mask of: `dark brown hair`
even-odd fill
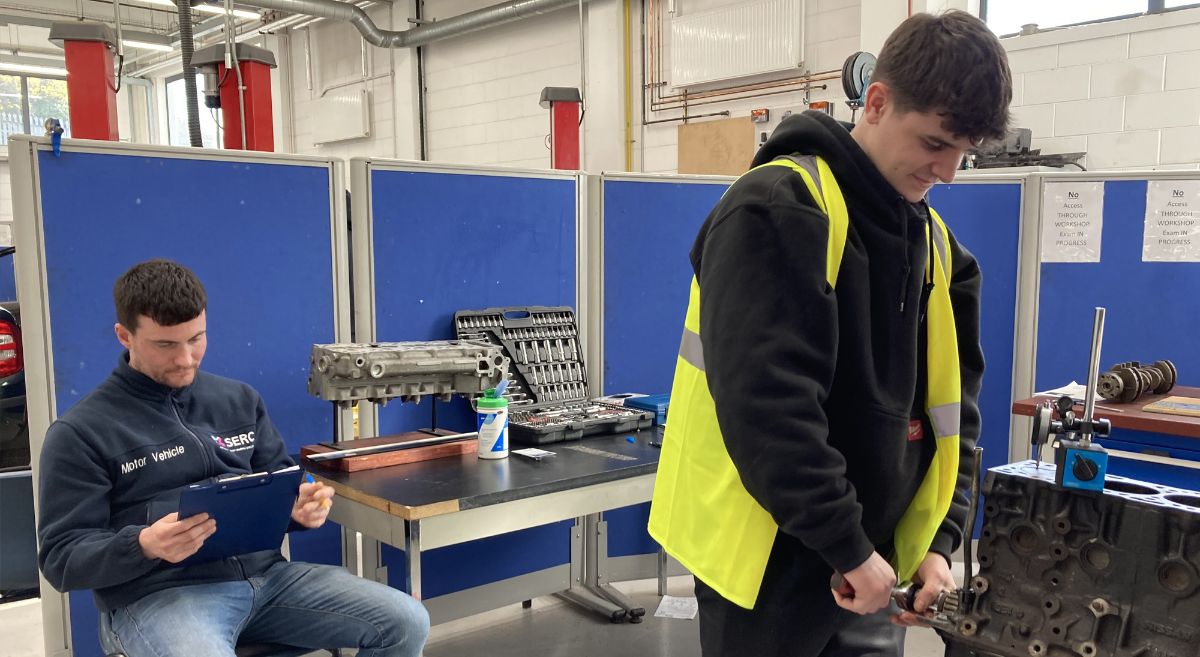
[[[900,24],[887,39],[878,58],[871,81],[884,82],[893,91],[899,111],[936,112],[944,117],[944,128],[957,137],[965,137],[973,141],[1003,138],[1008,128],[1012,86],[1006,54],[997,37],[975,16],[959,10],[951,10],[939,15],[915,14]]]
[[[206,309],[207,299],[205,289],[196,275],[188,268],[169,260],[158,259],[138,263],[124,273],[115,283],[113,293],[118,322],[131,332],[136,332],[139,316],[145,315],[161,326],[174,326],[194,319]]]

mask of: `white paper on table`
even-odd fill
[[[696,597],[680,597],[664,595],[654,615],[655,617],[681,619],[690,620],[694,619],[698,612],[698,603]]]
[[[514,449],[510,453],[523,456],[539,461],[543,458],[549,456],[556,456],[555,452],[534,448]]]
[[[1086,396],[1086,385],[1072,381],[1070,384],[1046,391],[1035,393],[1037,395],[1046,395],[1058,397],[1065,395],[1069,396],[1075,401],[1083,402]]]

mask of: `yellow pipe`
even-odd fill
[[[623,7],[624,88],[625,89],[624,110],[625,142],[625,171],[632,171],[632,120],[631,95],[630,12],[630,0],[623,0]]]

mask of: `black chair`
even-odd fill
[[[300,657],[316,651],[315,650],[282,644],[266,644],[262,643],[244,644],[239,643],[235,648],[235,654],[239,657]],[[105,652],[105,657],[128,657],[115,644],[112,637],[108,614],[101,612],[99,616],[98,632],[100,636],[101,647]],[[325,650],[335,657],[339,654],[336,650]]]

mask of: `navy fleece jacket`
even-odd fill
[[[39,514],[39,562],[46,579],[59,591],[93,589],[98,606],[105,611],[127,605],[147,594],[174,586],[241,579],[259,574],[284,557],[277,551],[258,552],[213,562],[183,566],[145,557],[138,540],[140,530],[177,509],[180,490],[188,485],[226,475],[271,471],[293,465],[281,436],[268,417],[263,401],[250,385],[200,371],[191,385],[177,389],[163,386],[129,366],[126,352],[111,375],[49,427],[40,459]]]

